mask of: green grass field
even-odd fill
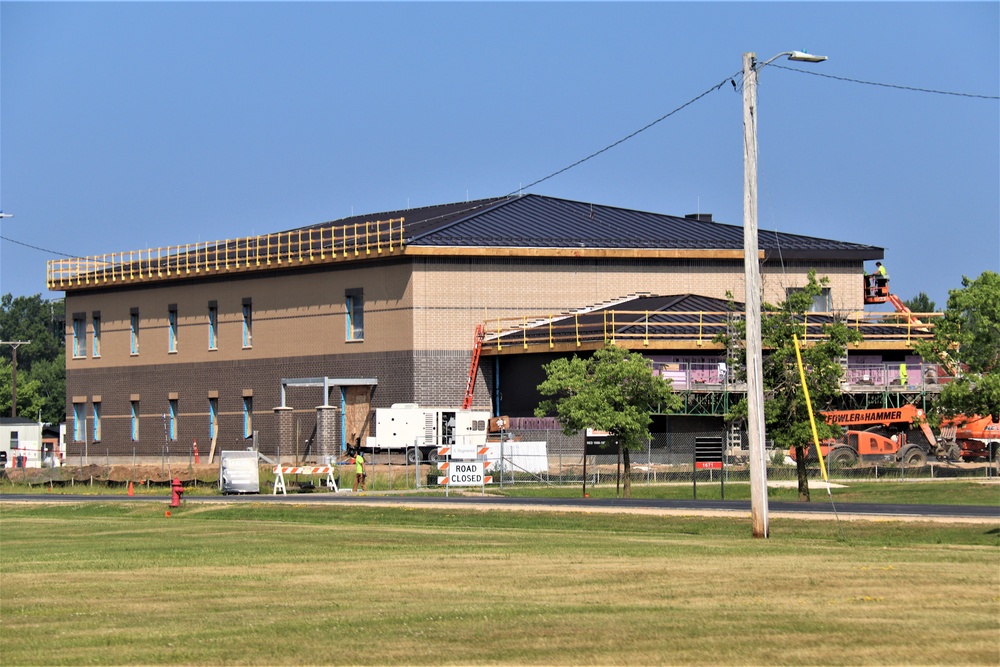
[[[26,505],[0,502],[0,659],[3,665],[157,664],[563,664],[996,664],[1000,655],[1000,525],[847,521],[844,542],[833,522],[771,519],[772,539],[751,540],[748,519],[673,517],[642,515],[299,506],[190,504],[165,517],[166,504]]]

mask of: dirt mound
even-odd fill
[[[218,483],[218,465],[175,466],[170,468],[158,465],[115,465],[109,466],[92,464],[85,466],[67,466],[56,468],[11,468],[4,471],[8,479],[16,483],[39,484],[53,482],[88,482],[92,480],[96,482],[126,483],[130,481],[141,484],[147,481],[151,483],[168,483],[174,479],[178,479],[183,483],[197,482],[204,483]]]

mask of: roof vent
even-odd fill
[[[712,222],[712,213],[693,213],[691,214],[686,214],[684,217],[691,220],[706,222]]]

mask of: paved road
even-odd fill
[[[554,510],[616,509],[629,510],[708,511],[750,514],[750,501],[674,500],[594,498],[511,498],[484,496],[401,496],[337,494],[321,492],[309,494],[269,495],[190,496],[184,499],[185,504],[246,502],[336,504],[432,506],[437,505],[489,507],[514,509],[531,507]],[[836,503],[836,511],[841,515],[854,515],[874,517],[904,517],[986,519],[1000,520],[1000,506],[927,505]],[[1,493],[0,502],[149,502],[168,503],[169,496],[130,496],[116,495],[13,494]],[[771,501],[768,512],[795,515],[834,516],[834,508],[828,500],[805,503]]]

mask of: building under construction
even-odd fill
[[[587,353],[610,341],[644,352],[686,397],[682,417],[717,421],[744,387],[728,381],[725,350],[712,339],[742,313],[726,296],[744,294],[743,227],[718,223],[705,214],[680,217],[532,195],[371,214],[271,234],[49,262],[48,289],[66,292],[68,456],[89,448],[112,455],[159,455],[165,445],[242,450],[256,431],[261,450],[322,457],[369,433],[371,408],[400,403],[477,407],[513,417],[532,417],[543,365],[557,355]],[[806,284],[810,269],[830,279],[803,326],[806,337],[818,335],[825,317],[846,318],[868,335],[844,360],[846,387],[861,402],[915,399],[933,389],[910,346],[926,332],[908,321],[875,323],[864,316],[863,262],[883,258],[881,247],[762,230],[759,236],[763,300],[775,304]],[[909,384],[892,387],[899,363],[910,364]]]

